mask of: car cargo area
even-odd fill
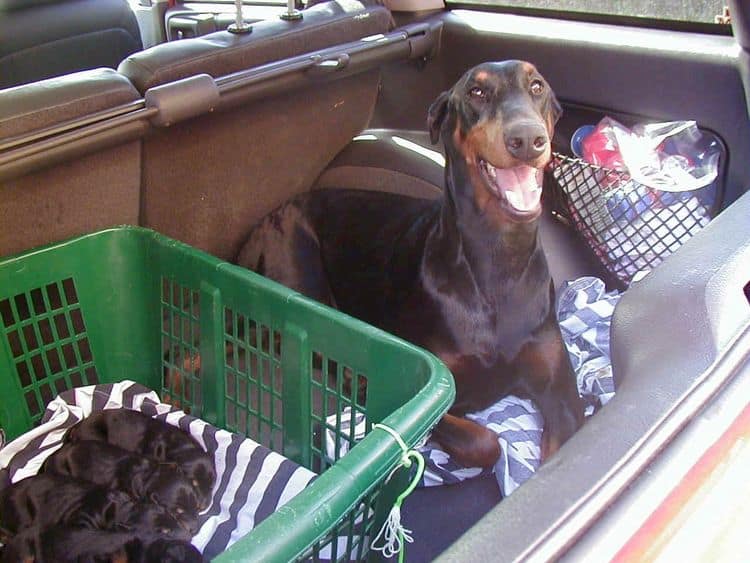
[[[219,557],[225,561],[283,554],[282,559],[357,560],[387,514],[370,487],[347,472],[374,478],[390,504],[407,482],[405,471],[387,485],[402,452],[385,433],[372,432],[361,443],[364,459],[346,453],[355,441],[353,429],[325,428],[342,408],[369,413],[368,422],[387,420],[403,429],[411,448],[429,431],[418,412],[435,423],[447,409],[454,393],[447,368],[432,355],[233,265],[253,225],[294,195],[317,190],[360,189],[436,200],[445,191],[446,149],[430,140],[429,106],[469,68],[484,61],[517,59],[534,63],[554,91],[563,109],[551,143],[554,156],[544,175],[540,235],[558,298],[572,280],[597,277],[607,295],[618,295],[606,340],[615,390],[568,442],[515,491],[504,499],[493,474],[412,492],[400,512],[415,541],[406,545],[406,561],[526,561],[614,559],[624,551],[677,485],[746,408],[750,338],[750,100],[750,9],[732,1],[732,35],[583,21],[462,6],[420,11],[392,11],[380,2],[326,0],[302,9],[302,20],[282,21],[260,5],[248,35],[216,30],[230,21],[225,13],[209,20],[179,11],[167,17],[167,41],[126,53],[117,68],[89,68],[0,90],[0,257],[2,344],[10,369],[34,354],[7,336],[23,324],[13,298],[26,292],[16,281],[44,290],[39,271],[55,268],[56,281],[83,275],[80,308],[91,307],[89,337],[111,360],[106,381],[133,378],[190,406],[192,401],[164,379],[174,373],[198,386],[216,376],[219,386],[203,401],[221,405],[228,377],[242,377],[245,352],[282,370],[309,369],[310,381],[290,383],[289,392],[258,401],[287,401],[256,439],[272,449],[280,433],[289,458],[319,473],[318,498],[305,497],[262,528],[279,539],[254,549],[249,541]],[[596,126],[607,117],[633,129],[640,124],[692,121],[718,156],[710,202],[681,195],[655,203],[636,189],[608,208],[603,202],[632,179],[583,163],[577,138],[582,128]],[[15,437],[38,422],[48,397],[35,379],[36,410],[28,414],[22,399],[0,405],[5,437]],[[601,215],[642,219],[651,205],[658,241],[622,229],[614,245]],[[382,369],[390,372],[366,409],[358,401],[356,376]],[[213,406],[205,409],[211,424],[251,435],[250,431]],[[236,327],[255,323],[265,343],[253,348]],[[159,339],[180,344],[182,356],[169,366]],[[53,314],[45,310],[34,323],[35,338],[48,344],[37,324]],[[305,541],[284,543],[289,522]],[[0,390],[24,395],[0,373]],[[335,456],[325,440],[350,440]],[[163,309],[172,313],[174,328],[158,324]],[[359,551],[332,547],[346,535]],[[153,311],[138,304],[139,289],[148,294]],[[345,522],[328,516],[328,495]],[[333,497],[338,478],[350,497]],[[106,316],[130,310],[133,314],[108,323]],[[94,363],[78,368],[84,384]],[[59,243],[74,239],[75,254]],[[281,340],[291,353],[274,352]],[[234,396],[232,406],[252,408]],[[325,377],[339,378],[329,389]],[[193,366],[199,350],[205,361]]]

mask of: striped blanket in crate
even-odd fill
[[[219,429],[170,405],[161,403],[156,393],[130,380],[115,384],[103,384],[79,388],[62,393],[49,404],[39,425],[0,450],[0,477],[15,482],[26,477],[37,474],[46,458],[60,448],[66,430],[80,420],[97,410],[123,407],[138,410],[188,432],[214,457],[217,474],[212,503],[199,517],[200,529],[191,542],[208,559],[219,554],[302,490],[315,478],[316,474],[257,443],[243,436]]]

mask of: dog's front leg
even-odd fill
[[[465,467],[493,467],[500,455],[500,448],[497,434],[473,421],[447,413],[440,421],[433,432],[433,436],[450,456]]]
[[[554,392],[534,398],[544,419],[544,428],[542,436],[541,453],[541,460],[544,461],[554,454],[575,432],[581,425],[583,420],[581,402],[576,392],[575,397],[563,397]]]
[[[526,392],[520,393],[534,401],[544,420],[541,449],[541,460],[545,460],[555,453],[583,423],[583,404],[578,393],[575,375],[573,371],[557,324],[549,321],[534,339],[523,347],[519,355],[516,365],[523,378],[519,383]]]

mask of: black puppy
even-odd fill
[[[131,452],[139,453],[153,458],[158,461],[176,463],[183,474],[187,477],[197,494],[199,510],[203,510],[209,506],[216,477],[213,459],[190,435],[175,427],[136,411],[122,408],[99,411],[84,419],[69,429],[64,440],[71,443],[86,440],[102,441]]]
[[[174,463],[159,462],[151,458],[129,452],[105,442],[85,440],[66,444],[46,460],[43,467],[43,471],[74,477],[113,489],[123,490],[138,500],[155,502],[165,508],[193,533],[197,532],[198,501],[195,489]]]
[[[88,563],[110,562],[147,563],[201,563],[202,556],[195,547],[185,541],[160,538],[141,538],[129,532],[114,532],[77,528],[61,525],[46,528],[33,527],[25,530],[17,535],[3,547],[0,563],[61,563],[65,562]]]
[[[42,473],[17,482],[0,493],[0,522],[6,534],[14,535],[27,528],[34,527],[41,529],[61,525],[99,530],[126,530],[140,536],[149,537],[156,533],[173,539],[189,540],[193,535],[162,507],[151,503],[136,502],[127,493],[80,480],[54,474]]]
[[[199,511],[209,507],[212,500],[213,487],[216,481],[216,471],[213,457],[200,448],[196,449],[187,449],[171,453],[169,462],[176,464],[178,468],[185,476],[193,487],[197,497]]]

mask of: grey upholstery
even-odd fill
[[[128,80],[112,69],[100,68],[67,75],[17,87],[7,89],[0,92],[0,129],[3,139],[46,128],[68,120],[81,117],[136,100],[140,97]]]
[[[141,37],[135,16],[126,0],[0,0],[0,89],[82,70],[103,67],[115,68],[123,58],[142,48]]]
[[[744,84],[746,103],[750,113],[750,11],[740,8],[740,0],[730,0],[729,3],[732,16],[732,26],[733,34],[741,50],[739,55],[738,68]]]

